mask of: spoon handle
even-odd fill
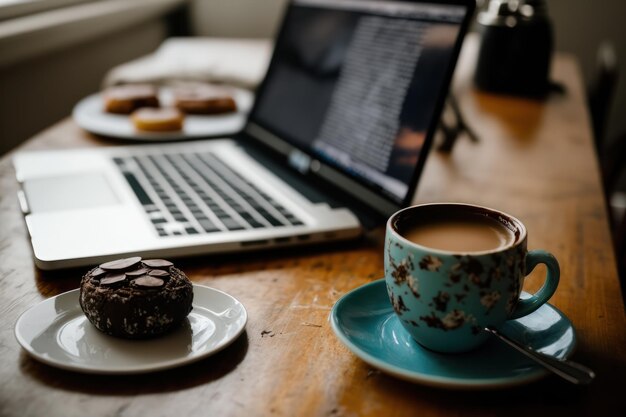
[[[485,327],[486,331],[496,336],[501,340],[537,362],[549,370],[570,382],[579,385],[588,385],[595,377],[595,373],[590,369],[585,366],[575,362],[559,359],[539,352],[527,346],[525,346],[516,341],[511,339],[492,327]]]

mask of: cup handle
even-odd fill
[[[529,298],[524,300],[520,300],[516,307],[508,319],[516,319],[529,314],[536,310],[550,299],[556,290],[560,277],[560,268],[557,260],[553,255],[543,250],[534,250],[528,252],[526,259],[526,276],[539,264],[542,263],[546,265],[547,269],[546,279],[542,287],[533,295]]]

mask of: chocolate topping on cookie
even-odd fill
[[[100,277],[102,275],[107,274],[105,273],[107,272],[99,267],[97,268],[96,268],[91,272],[91,276],[94,278]]]
[[[130,258],[126,258],[112,261],[101,264],[99,267],[104,270],[109,271],[125,270],[137,264],[141,261],[141,257],[132,257]]]
[[[126,280],[126,277],[124,273],[117,273],[115,274],[108,274],[104,277],[101,279],[99,284],[102,286],[111,286],[122,283]]]
[[[159,287],[163,286],[166,283],[161,279],[146,275],[138,278],[132,281],[133,284],[140,287],[148,288]]]
[[[154,270],[150,270],[148,273],[149,276],[160,277],[169,277],[169,273],[168,272],[163,270],[156,269]]]
[[[144,267],[140,267],[139,269],[130,271],[126,271],[125,274],[126,276],[133,277],[140,276],[148,274],[149,271],[150,270]]]
[[[143,263],[148,266],[150,267],[157,268],[167,268],[173,266],[173,264],[169,261],[161,259],[151,259],[149,260],[144,260]]]

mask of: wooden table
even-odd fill
[[[0,163],[0,416],[267,416],[447,416],[626,415],[626,321],[612,248],[580,73],[573,57],[558,54],[553,67],[554,78],[568,91],[542,102],[496,96],[474,91],[470,83],[475,51],[466,45],[455,79],[455,90],[465,116],[480,138],[479,144],[462,137],[451,154],[431,153],[415,202],[452,201],[470,202],[502,209],[521,219],[529,228],[529,248],[544,248],[554,253],[563,267],[561,283],[551,302],[573,321],[580,341],[573,358],[594,368],[599,376],[590,387],[578,388],[552,376],[527,386],[493,392],[461,392],[436,389],[397,380],[372,368],[350,353],[333,335],[327,319],[332,305],[343,293],[383,276],[382,230],[375,231],[360,241],[301,249],[222,257],[202,257],[178,261],[194,282],[224,290],[241,300],[250,312],[247,330],[231,347],[197,364],[155,374],[131,376],[89,376],[55,369],[32,360],[20,348],[12,332],[18,314],[46,298],[77,287],[81,271],[64,271],[50,275],[35,270],[27,236],[15,196],[17,188],[9,154]],[[30,140],[19,149],[110,145],[114,144],[85,134],[68,118]],[[534,290],[540,271],[531,276],[526,289]]]

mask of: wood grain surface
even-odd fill
[[[597,370],[597,381],[581,389],[552,376],[515,389],[470,392],[436,389],[397,380],[367,365],[345,348],[334,336],[327,321],[330,309],[343,293],[383,276],[382,229],[355,241],[288,250],[183,259],[175,261],[195,282],[223,290],[242,301],[250,314],[246,331],[230,348],[192,365],[148,375],[124,376],[85,375],[56,369],[31,359],[19,346],[12,331],[20,313],[49,297],[77,287],[83,270],[42,273],[34,267],[25,226],[15,197],[17,189],[9,153],[0,162],[0,416],[378,416],[626,416],[626,322],[620,286],[616,270],[581,77],[574,58],[559,53],[553,64],[553,78],[565,87],[566,93],[552,95],[544,102],[497,96],[475,91],[470,84],[476,45],[466,44],[456,75],[454,89],[468,123],[481,138],[477,144],[462,136],[450,155],[432,151],[421,180],[415,202],[455,201],[475,203],[503,210],[521,219],[529,228],[529,248],[550,250],[559,260],[562,270],[561,284],[551,302],[569,317],[577,330],[578,344],[573,358]],[[69,118],[31,139],[17,150],[88,146],[112,146],[120,143],[96,138],[80,130]],[[525,289],[535,290],[543,272],[540,268],[529,277]]]

